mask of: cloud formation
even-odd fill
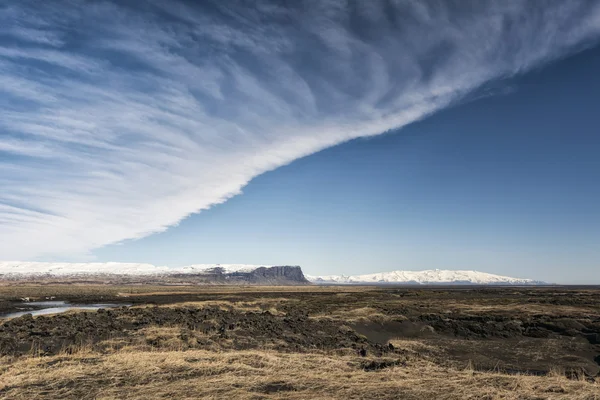
[[[600,35],[600,7],[598,2],[582,0],[536,2],[511,0],[487,1],[382,1],[305,0],[290,2],[268,1],[204,1],[202,5],[177,0],[115,1],[87,2],[76,0],[45,2],[25,0],[0,4],[0,259],[32,259],[48,257],[84,255],[94,248],[163,231],[186,217],[235,196],[255,176],[327,147],[358,137],[374,135],[403,126],[450,105],[487,82],[517,74],[596,43]]]

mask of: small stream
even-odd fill
[[[15,318],[27,314],[31,314],[34,316],[63,313],[73,309],[82,310],[97,310],[103,308],[114,308],[124,306],[129,306],[132,304],[116,303],[109,303],[103,304],[99,303],[91,304],[71,304],[64,301],[41,301],[37,302],[30,302],[22,303],[22,307],[17,307],[20,311],[0,315],[0,318]]]

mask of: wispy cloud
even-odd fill
[[[0,7],[0,259],[29,259],[62,255],[82,255],[99,246],[160,232],[193,214],[236,195],[253,177],[316,151],[356,137],[374,135],[403,126],[450,105],[488,81],[514,75],[595,43],[600,35],[600,9],[596,3],[583,0],[535,2],[527,1],[353,1],[329,0],[288,2],[266,1],[203,2],[201,7],[178,1],[100,2],[66,1],[42,2],[24,0]]]

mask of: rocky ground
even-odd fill
[[[26,295],[31,300],[49,297],[74,303],[125,302],[133,306],[87,312],[73,311],[64,314],[34,317],[28,315],[3,321],[0,326],[0,355],[14,362],[25,357],[53,357],[75,353],[84,349],[106,355],[124,350],[149,351],[272,351],[278,354],[326,354],[332,357],[354,357],[357,366],[367,372],[403,367],[416,357],[442,368],[464,369],[518,375],[549,376],[558,372],[570,379],[592,382],[600,381],[600,290],[593,288],[374,288],[343,287],[283,288],[230,288],[210,289],[194,287],[163,288],[101,288],[30,287],[21,289],[20,294],[8,289],[1,293],[0,311],[6,312],[25,306],[20,297]]]

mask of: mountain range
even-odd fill
[[[32,262],[0,262],[0,281],[8,282],[101,283],[112,284],[116,283],[135,284],[243,284],[270,285],[339,284],[349,285],[400,284],[414,284],[429,285],[442,284],[501,285],[538,285],[546,283],[530,279],[516,278],[468,270],[456,270],[397,271],[351,276],[343,275],[305,276],[299,266],[282,266],[235,264],[198,264],[176,268],[137,263],[54,263]]]
[[[536,285],[545,284],[544,282],[528,279],[516,278],[469,270],[436,270],[412,271],[395,271],[361,275],[348,276],[344,275],[314,276],[307,276],[308,280],[314,283],[321,284],[420,284],[424,285],[443,284],[462,284],[485,285]]]
[[[299,266],[271,266],[236,264],[199,264],[176,268],[135,263],[53,263],[31,262],[0,262],[0,282],[11,283],[19,282],[101,284],[151,284],[160,285],[179,284],[204,284],[208,285],[221,284],[286,285],[300,285],[309,284]]]

